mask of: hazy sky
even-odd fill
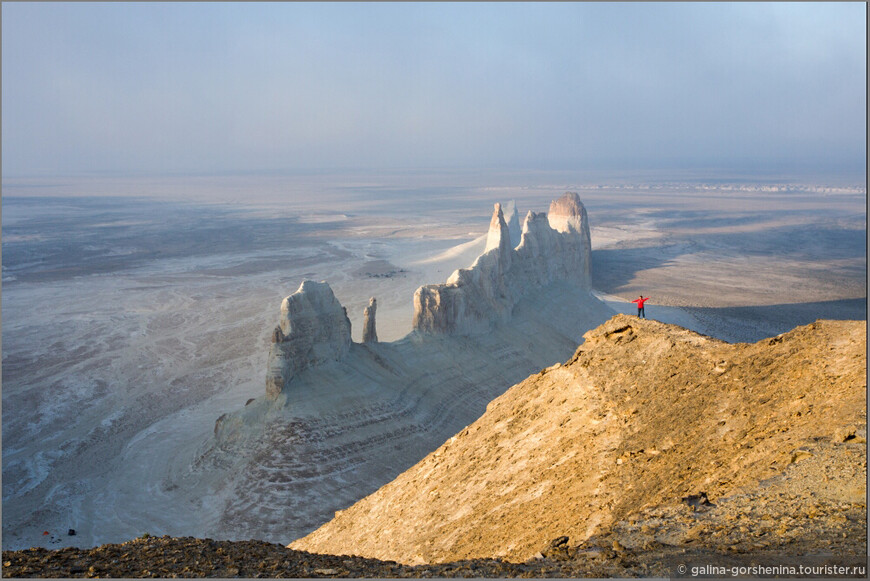
[[[584,168],[813,168],[864,172],[866,149],[866,20],[864,3],[516,3],[498,4],[198,3],[4,3],[2,7],[2,159],[4,176],[55,175],[84,172],[194,173],[356,168],[480,167],[561,169]]]

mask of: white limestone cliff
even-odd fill
[[[518,224],[518,214],[514,202],[509,203],[509,226],[500,203],[495,205],[484,251],[470,267],[456,270],[444,284],[424,285],[415,291],[413,329],[422,333],[453,335],[471,335],[489,332],[496,325],[509,323],[518,301],[555,282],[567,282],[577,289],[589,289],[590,236],[586,212],[576,193],[568,193],[552,202],[548,214],[530,212],[526,215],[519,236],[511,232]],[[269,398],[275,399],[301,370],[327,362],[341,360],[351,348],[350,322],[344,309],[326,282],[304,281],[297,292],[282,301],[280,323],[273,332],[265,389]],[[364,312],[363,344],[377,342],[375,319],[377,304],[373,297]]]
[[[444,284],[426,285],[416,290],[414,297],[414,330],[425,333],[464,335],[487,332],[496,324],[507,322],[516,303],[526,295],[556,281],[570,281],[582,288],[589,288],[591,280],[589,267],[591,246],[587,214],[576,193],[568,193],[552,202],[548,214],[529,212],[524,221],[519,244],[513,249],[511,234],[500,205],[496,203],[484,252],[470,268],[456,270]],[[516,212],[514,207],[511,222]]]
[[[351,344],[351,324],[346,312],[327,283],[307,280],[302,283],[297,291],[284,299],[281,305],[279,324],[273,331],[266,382],[266,393],[269,398],[276,398],[292,378],[302,370],[330,361],[337,361],[347,354]]]
[[[588,288],[591,284],[590,264],[591,260],[591,241],[587,211],[576,193],[567,193],[560,198],[551,202],[548,214],[548,222],[553,229],[566,235],[562,238],[566,244],[561,255],[565,260],[564,266],[566,270],[577,274],[582,284]]]

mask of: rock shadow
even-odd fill
[[[718,331],[716,337],[731,342],[756,342],[791,330],[798,326],[809,324],[819,319],[848,320],[867,320],[867,297],[864,298],[758,306],[722,307],[718,308],[704,307],[682,307],[707,327]]]
[[[688,252],[686,246],[682,244],[665,244],[667,245],[633,248],[614,248],[591,250],[591,270],[592,288],[608,294],[615,294],[623,287],[631,282],[639,271],[662,267],[673,263],[674,259]]]
[[[809,264],[826,263],[832,274],[860,281],[866,278],[866,229],[843,227],[830,223],[806,225],[789,225],[750,231],[679,234],[668,233],[665,243],[628,248],[593,249],[591,253],[592,287],[606,293],[615,294],[632,281],[638,272],[672,265],[679,256],[705,253],[710,256],[727,258],[740,257],[754,258],[763,257],[793,261],[804,261]]]

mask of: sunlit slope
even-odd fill
[[[682,497],[704,491],[713,500],[757,489],[760,482],[783,474],[822,444],[841,442],[851,433],[866,431],[866,322],[821,321],[754,344],[729,344],[673,326],[619,314],[586,335],[586,341],[571,360],[533,375],[492,402],[484,415],[394,481],[342,512],[315,532],[291,544],[292,548],[321,553],[352,554],[411,563],[500,556],[515,560],[529,559],[560,534],[579,542],[648,507],[679,504]],[[849,470],[798,481],[795,486],[848,503],[864,503],[866,472],[866,447],[862,464],[858,454]]]

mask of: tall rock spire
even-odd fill
[[[513,245],[512,245],[508,227],[505,221],[503,211],[500,203],[495,203],[493,212],[487,237],[487,241],[484,254],[494,249],[498,249],[498,254],[499,260],[503,262],[503,266],[505,269],[509,267],[510,255]]]
[[[583,285],[588,287],[591,283],[591,238],[587,213],[577,193],[567,192],[560,198],[551,202],[548,218],[550,226],[555,230],[567,235],[567,268],[578,277]]]
[[[370,300],[369,305],[364,310],[364,322],[362,339],[363,343],[377,343],[378,339],[376,329],[376,321],[375,321],[377,306],[377,301],[373,296]]]

